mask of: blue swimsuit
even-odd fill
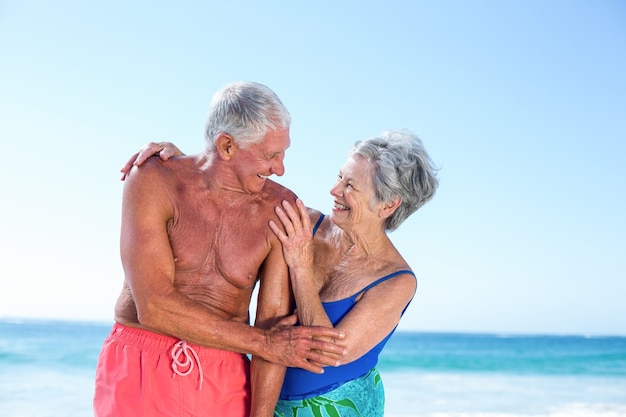
[[[303,415],[302,407],[319,404],[319,398],[327,400],[331,391],[343,386],[349,386],[349,381],[365,378],[372,381],[366,382],[378,385],[380,378],[375,368],[379,354],[396,329],[394,328],[385,338],[364,355],[353,362],[337,367],[324,367],[324,374],[317,374],[298,368],[287,368],[281,392],[276,415],[290,415],[279,412],[279,409],[285,411],[298,404],[299,415]],[[400,270],[377,280],[350,297],[340,300],[329,302],[321,302],[332,324],[337,325],[356,303],[359,295],[382,282],[401,274],[407,274],[415,275],[409,270]],[[350,396],[343,400],[335,401],[334,404],[344,401],[354,404],[354,397]],[[375,388],[364,387],[354,387],[354,391],[361,392]],[[314,234],[324,218],[323,214],[313,229]],[[380,384],[380,395],[384,403],[384,394],[382,394],[382,384]],[[310,401],[306,400],[317,396],[322,396]]]
[[[363,356],[353,362],[337,367],[326,367],[323,374],[317,374],[298,368],[288,368],[285,377],[280,397],[282,399],[301,399],[324,393],[348,381],[364,375],[370,370],[376,366],[379,354],[396,329],[394,328],[386,337]],[[351,309],[356,304],[356,300],[359,295],[378,284],[401,274],[414,274],[408,270],[402,270],[382,277],[350,297],[341,300],[329,302],[321,302],[332,324],[336,326]]]

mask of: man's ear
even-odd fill
[[[215,140],[216,148],[218,154],[222,159],[226,160],[230,160],[233,156],[236,150],[236,145],[233,137],[229,134],[224,132],[219,134]]]
[[[387,218],[392,215],[402,202],[402,199],[398,196],[397,196],[386,202],[384,202],[379,212],[379,216],[382,218]]]

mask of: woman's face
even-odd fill
[[[349,156],[339,173],[337,181],[330,191],[330,193],[334,198],[334,203],[331,216],[331,221],[343,229],[366,222],[379,221],[383,221],[378,215],[380,203],[375,203],[375,193],[373,181],[373,167],[368,160],[358,155]]]

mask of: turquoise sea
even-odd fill
[[[387,396],[386,417],[626,417],[626,337],[593,337],[571,336],[425,333],[397,332],[388,343],[379,364]],[[0,417],[79,417],[92,415],[91,405],[95,364],[102,342],[110,330],[110,324],[0,319]]]

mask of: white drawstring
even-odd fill
[[[173,347],[171,351],[172,363],[172,369],[177,375],[184,376],[189,375],[192,371],[194,367],[193,358],[198,365],[200,384],[199,389],[202,390],[203,378],[203,373],[199,358],[195,350],[184,341],[178,341]],[[180,371],[178,368],[179,366],[184,368],[187,367],[187,371]],[[177,358],[182,355],[183,357],[183,362]],[[188,353],[191,352],[191,355]]]

